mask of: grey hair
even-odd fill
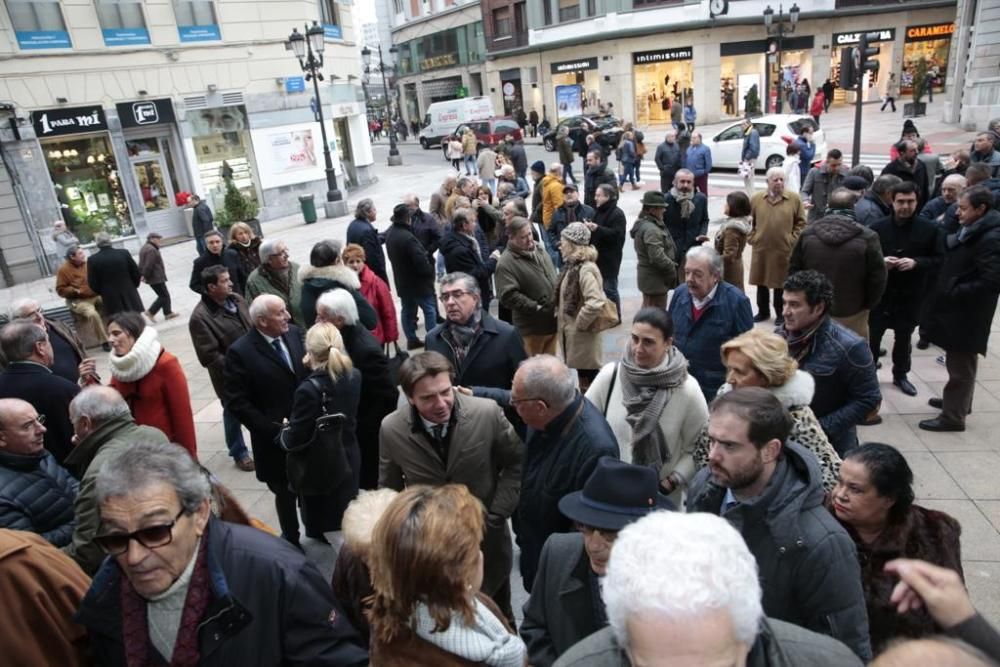
[[[99,232],[94,236],[94,240],[97,247],[101,248],[106,247],[110,247],[112,244],[111,238],[109,234],[105,232]]]
[[[780,175],[784,176],[784,168],[780,166],[770,167],[766,172],[765,176],[768,181],[774,175]]]
[[[476,184],[473,178],[467,176],[463,176],[458,179],[456,184],[459,189],[464,192],[464,188],[470,183]]]
[[[880,196],[886,194],[894,187],[902,182],[901,178],[895,175],[889,174],[884,174],[875,179],[871,187],[873,193]]]
[[[261,294],[254,299],[249,306],[248,311],[251,320],[255,325],[257,320],[270,314],[270,305],[276,302],[285,303],[279,296],[272,294]]]
[[[452,272],[443,276],[440,280],[439,285],[443,286],[457,283],[461,283],[464,290],[475,294],[477,298],[481,295],[480,287],[476,279],[464,272]]]
[[[560,411],[570,404],[575,398],[577,386],[577,380],[573,371],[555,356],[543,354],[531,357],[520,364],[519,372],[530,396],[544,401],[552,411]]]
[[[374,201],[370,198],[365,198],[360,200],[356,206],[355,218],[364,220],[368,218],[368,214],[374,207]]]
[[[503,164],[500,169],[501,173],[506,174],[514,174],[515,172],[514,167],[509,164]]]
[[[513,207],[518,216],[525,217],[528,215],[527,206],[525,199],[521,197],[514,197],[504,202],[503,208]]]
[[[96,385],[82,389],[69,404],[69,412],[70,420],[74,422],[81,417],[87,417],[96,425],[100,425],[112,419],[131,415],[130,407],[118,391],[111,387]]]
[[[504,182],[497,186],[497,198],[504,198],[512,192],[514,191],[515,187],[513,183],[508,182]]]
[[[276,248],[282,241],[276,238],[269,238],[264,240],[263,240],[259,248],[259,257],[262,262],[266,263],[270,257],[276,254]]]
[[[723,258],[714,247],[701,245],[690,247],[686,254],[686,259],[693,259],[700,258],[705,260],[709,265],[710,271],[717,277],[722,275],[723,271]]]
[[[951,174],[944,178],[942,185],[946,185],[950,183],[956,184],[960,189],[964,189],[967,185],[967,180],[963,175],[955,173],[956,174]]]
[[[513,237],[515,235],[521,232],[523,229],[531,227],[531,221],[525,217],[521,216],[516,216],[512,218],[508,227],[509,231],[509,236]]]
[[[155,484],[162,483],[174,489],[183,510],[189,514],[194,513],[211,494],[211,484],[200,466],[182,446],[171,443],[141,441],[132,443],[119,454],[102,465],[96,479],[96,493],[98,505],[102,505],[110,498],[128,497]]]
[[[32,304],[39,307],[39,303],[36,299],[30,298],[22,298],[15,300],[11,306],[9,314],[11,320],[18,320],[24,317],[21,313],[21,311],[27,309],[28,306]]]
[[[326,318],[339,317],[349,326],[357,324],[359,317],[356,303],[352,295],[344,289],[336,288],[325,292],[317,299],[316,306],[317,313],[322,313]]]
[[[37,343],[44,341],[48,335],[45,329],[32,322],[26,321],[15,321],[7,324],[0,332],[0,347],[9,362],[18,362],[30,359]]]
[[[691,170],[684,168],[680,168],[675,174],[675,182],[677,177],[681,175],[691,176],[693,179],[694,175]]]
[[[418,196],[413,193],[408,193],[403,196],[402,201],[405,204],[409,205],[410,201],[415,206],[419,208],[420,201]]]

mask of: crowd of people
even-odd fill
[[[186,374],[152,326],[158,312],[174,318],[156,234],[150,234],[138,263],[102,235],[92,256],[70,243],[55,283],[91,345],[106,344],[111,378],[102,378],[81,337],[26,298],[12,304],[11,322],[0,330],[0,579],[18,613],[4,644],[12,664],[127,665],[654,665],[673,655],[691,664],[796,665],[912,664],[906,656],[961,656],[972,665],[1000,659],[1000,637],[974,610],[962,585],[961,527],[953,517],[914,503],[913,473],[896,447],[860,439],[858,427],[880,420],[879,358],[891,359],[894,387],[912,397],[911,340],[942,347],[949,379],[922,430],[961,431],[971,411],[978,356],[985,354],[1000,288],[1000,134],[987,131],[936,174],[910,122],[882,174],[846,169],[836,148],[814,167],[810,131],[794,142],[798,164],[768,169],[766,190],[729,192],[715,236],[710,238],[706,180],[712,164],[695,132],[683,150],[673,129],[655,151],[662,189],[645,191],[632,229],[618,203],[625,180],[636,182],[642,133],[629,127],[617,171],[601,142],[591,141],[579,184],[565,161],[528,164],[519,141],[505,142],[448,175],[423,209],[418,194],[402,195],[383,230],[373,200],[360,199],[344,239],[318,241],[300,267],[281,238],[258,238],[248,225],[234,225],[227,239],[207,222],[189,284],[201,298],[188,319],[192,345],[220,401],[227,450],[238,470],[254,473],[273,499],[279,525],[267,526],[248,515],[218,478],[201,466]],[[641,308],[625,322],[618,286],[624,245],[632,238]],[[330,583],[303,554],[302,537],[342,545]],[[512,600],[514,543],[527,600],[519,628]],[[606,364],[602,332],[625,325],[621,354]],[[755,128],[745,121],[744,158],[754,168]],[[146,310],[135,288],[145,279],[158,299]],[[889,329],[895,333],[890,356],[880,346]],[[755,314],[746,285],[756,285]]]

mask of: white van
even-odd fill
[[[484,95],[475,97],[465,98],[433,103],[428,107],[419,136],[420,143],[424,149],[429,149],[432,145],[440,144],[441,140],[455,131],[457,127],[463,123],[491,119],[494,115],[492,100]]]

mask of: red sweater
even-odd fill
[[[195,430],[188,386],[184,373],[176,357],[163,349],[152,370],[144,377],[134,382],[122,382],[112,377],[111,386],[118,390],[129,404],[136,423],[157,428],[163,432],[171,442],[181,445],[197,460],[197,454]]]

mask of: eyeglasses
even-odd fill
[[[608,542],[613,542],[617,537],[619,531],[600,529],[584,524],[578,522],[574,522],[575,529],[579,532],[586,536],[589,536],[596,532],[601,538]]]
[[[453,290],[455,291],[441,292],[440,298],[443,303],[446,303],[451,300],[457,300],[466,295],[470,294],[470,292],[462,290]]]
[[[520,403],[522,403],[534,401],[538,401],[542,403],[547,406],[547,402],[543,399],[537,397],[527,398],[514,398],[512,395],[509,399],[509,403],[514,406]]]
[[[127,534],[115,534],[98,536],[94,539],[107,554],[114,556],[121,555],[128,550],[130,542],[134,539],[146,548],[151,549],[168,545],[172,540],[172,530],[178,520],[186,511],[182,508],[173,520],[165,524],[149,526]]]
[[[269,256],[271,257],[288,257],[290,253],[287,249],[276,252]]]
[[[39,414],[35,418],[23,423],[19,425],[20,430],[25,431],[33,428],[37,425],[44,425],[46,420],[45,415]]]

